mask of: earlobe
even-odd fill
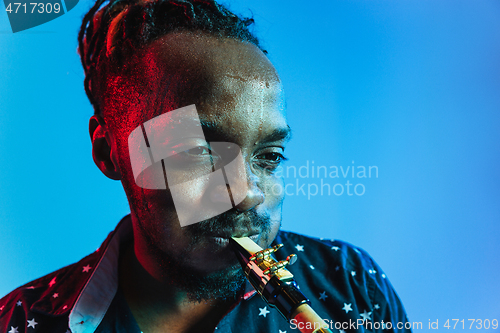
[[[122,178],[116,154],[116,149],[113,148],[113,144],[111,134],[108,130],[104,120],[100,115],[95,115],[90,118],[89,125],[89,132],[92,143],[92,154],[95,163],[104,175],[113,180],[119,180]]]

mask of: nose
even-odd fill
[[[265,201],[265,197],[263,191],[258,186],[258,180],[256,176],[252,174],[246,177],[237,179],[228,177],[228,173],[224,172],[225,174],[226,184],[221,183],[210,191],[210,198],[212,203],[216,205],[228,205],[230,200],[230,205],[227,209],[231,208],[231,206],[240,212],[245,212],[252,209]]]
[[[240,149],[235,145],[238,149],[233,151],[238,152],[232,156],[231,160],[228,164],[224,165],[221,169],[227,189],[225,196],[229,195],[233,207],[240,212],[244,212],[250,210],[264,202],[265,196],[259,185],[259,177],[253,173],[249,165],[243,157]],[[213,195],[212,200],[216,199]],[[214,143],[210,144],[214,147]]]
[[[241,188],[237,188],[237,191],[243,191],[234,195],[233,194],[234,191],[231,187],[231,194],[233,198],[235,204],[234,208],[240,212],[245,212],[252,209],[260,204],[264,202],[265,197],[263,192],[258,186],[258,179],[249,169],[248,171],[246,185]],[[244,198],[238,203],[234,198],[240,198]]]

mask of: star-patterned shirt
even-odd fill
[[[40,332],[63,333],[109,333],[120,332],[141,333],[123,296],[118,290],[118,262],[120,245],[131,239],[132,231],[130,216],[126,216],[107,238],[97,251],[74,264],[61,269],[18,288],[0,300],[0,333],[23,333]],[[310,299],[312,308],[329,324],[332,332],[410,332],[397,326],[403,327],[407,319],[403,306],[383,271],[365,251],[344,242],[321,240],[281,230],[274,242],[285,244],[274,256],[279,260],[284,260],[288,254],[298,252],[298,261],[289,267],[301,291]],[[239,302],[218,324],[215,333],[247,332],[264,333],[286,333],[299,332],[296,324],[287,322],[279,313],[264,302],[250,286],[242,296]]]

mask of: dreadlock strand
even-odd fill
[[[184,15],[189,21],[194,20],[196,20],[196,13],[195,13],[193,4],[191,2],[184,0],[178,0],[174,2],[171,3],[176,6],[182,7],[184,11]]]
[[[241,18],[213,0],[98,0],[84,17],[78,37],[79,52],[85,75],[84,86],[88,97],[94,108],[96,113],[100,113],[98,105],[102,98],[99,92],[107,78],[106,70],[120,71],[123,60],[142,47],[167,34],[178,31],[203,31],[218,38],[230,38],[254,44],[267,54],[261,47],[257,38],[247,29],[255,21],[250,18]]]

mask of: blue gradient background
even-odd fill
[[[423,322],[425,332],[429,321],[473,318],[500,319],[500,241],[500,139],[500,2],[496,0],[314,1],[257,1],[231,1],[231,8],[242,15],[253,15],[257,24],[254,32],[261,38],[281,76],[287,93],[289,120],[294,132],[294,138],[287,149],[288,165],[299,167],[307,162],[327,166],[378,166],[379,178],[350,179],[351,183],[364,183],[367,192],[361,196],[289,196],[285,202],[283,228],[314,236],[341,239],[366,249],[383,268],[405,304],[410,320]],[[82,0],[72,11],[53,21],[24,32],[12,34],[4,10],[0,16],[0,297],[22,284],[76,261],[96,249],[129,208],[119,182],[108,180],[93,164],[87,126],[92,111],[83,89],[83,74],[76,51],[76,35],[83,16],[91,4]],[[346,179],[325,179],[331,183],[345,183]],[[303,183],[318,183],[318,179],[299,179]]]

